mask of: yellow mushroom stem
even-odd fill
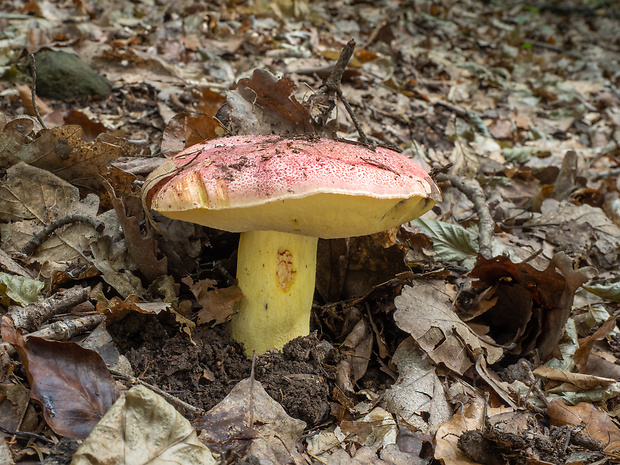
[[[256,350],[259,355],[273,348],[281,350],[286,343],[294,338],[309,335],[309,324],[315,286],[316,260],[318,238],[274,231],[251,231],[241,233],[238,251],[237,272],[238,284],[244,295],[244,300],[240,303],[239,310],[231,322],[231,333],[236,340],[243,343],[248,357]]]

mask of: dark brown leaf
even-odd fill
[[[565,324],[570,314],[575,291],[595,274],[594,268],[586,267],[576,270],[572,270],[572,260],[563,253],[557,253],[546,270],[540,271],[526,263],[512,263],[507,256],[499,256],[488,260],[480,256],[474,269],[468,275],[475,279],[473,287],[483,290],[501,283],[497,288],[498,303],[478,319],[474,319],[474,323],[483,323],[490,327],[490,335],[496,342],[505,343],[519,342],[518,353],[524,355],[538,348],[541,359],[548,360],[552,355],[563,332]],[[512,328],[513,335],[509,336],[502,333],[507,329],[501,321],[511,316],[513,324],[520,320],[520,328]]]
[[[253,72],[252,78],[240,80],[238,92],[243,98],[260,109],[265,123],[263,130],[271,129],[264,134],[305,134],[314,133],[313,123],[309,114],[292,94],[297,88],[291,79],[287,78],[278,79],[267,71],[258,69]]]
[[[128,217],[126,211],[125,203],[115,195],[114,188],[105,180],[104,185],[108,192],[122,228],[130,255],[136,263],[142,273],[149,281],[153,281],[158,277],[166,274],[167,268],[167,258],[158,259],[156,256],[157,248],[157,244],[155,240],[151,235],[143,236],[140,226],[139,219],[134,216]]]
[[[37,401],[42,406],[45,419],[56,434],[84,440],[118,397],[117,387],[104,362],[96,352],[85,349],[75,343],[51,341],[33,336],[25,340],[15,328],[9,316],[3,316],[2,321],[2,338],[14,346],[24,365],[31,387],[31,398]]]

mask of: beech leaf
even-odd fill
[[[4,316],[2,320],[2,338],[14,346],[22,361],[31,386],[31,398],[41,404],[46,422],[56,434],[84,440],[118,396],[116,385],[104,362],[96,352],[83,348],[76,343],[52,341],[37,337],[29,337],[26,341],[21,334],[21,330],[16,330],[10,317]]]
[[[216,462],[208,448],[198,441],[195,430],[185,418],[160,396],[145,387],[138,385],[130,389],[118,399],[77,450],[71,462],[72,465],[105,465],[109,464],[124,465],[140,465],[144,464],[155,465],[173,464],[194,465],[216,465]]]
[[[400,296],[395,297],[396,311],[394,315],[395,322],[399,328],[411,334],[421,347],[436,364],[442,363],[451,370],[462,375],[473,363],[470,354],[485,354],[489,365],[497,362],[503,355],[502,348],[484,342],[455,314],[450,298],[445,289],[446,284],[442,281],[430,280],[428,281],[413,281],[412,286],[405,286]]]

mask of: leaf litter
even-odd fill
[[[96,455],[139,464],[165,453],[185,463],[376,463],[603,463],[617,461],[619,397],[617,310],[619,222],[618,148],[620,109],[617,29],[620,12],[611,2],[596,7],[587,3],[394,2],[359,4],[278,0],[273,2],[209,5],[183,1],[165,7],[140,1],[103,9],[84,2],[7,2],[0,33],[0,222],[2,282],[0,292],[3,317],[1,430],[7,438],[9,464],[55,456],[81,463]],[[385,235],[321,242],[312,335],[250,362],[239,345],[229,338],[225,324],[240,297],[234,279],[236,235],[157,218],[153,229],[140,205],[140,186],[147,174],[166,158],[200,140],[233,133],[319,134],[396,147],[436,172],[446,199],[422,220]],[[71,53],[112,84],[109,97],[31,98],[33,79],[28,53],[50,50]],[[87,300],[14,328],[20,314],[76,285],[89,290]],[[339,99],[327,80],[342,49],[353,38],[358,45],[342,78]],[[181,435],[172,449],[156,439],[171,424]],[[108,389],[103,403],[84,402],[97,389]],[[90,341],[79,334],[106,318]],[[110,444],[130,444],[133,456],[125,456]],[[45,88],[49,78],[42,65],[36,79]],[[131,429],[122,430],[118,418],[132,418]],[[78,449],[70,437],[85,437],[94,432]],[[125,392],[111,408],[118,387]],[[147,412],[160,411],[156,422]],[[117,378],[113,385],[106,364]]]

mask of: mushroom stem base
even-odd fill
[[[238,251],[237,274],[238,284],[245,297],[231,323],[231,332],[233,337],[244,344],[246,352],[250,357],[255,349],[260,355],[272,348],[281,349],[288,342],[296,337],[308,335],[310,318],[315,285],[317,238],[287,233],[268,231],[252,231],[242,233]]]

